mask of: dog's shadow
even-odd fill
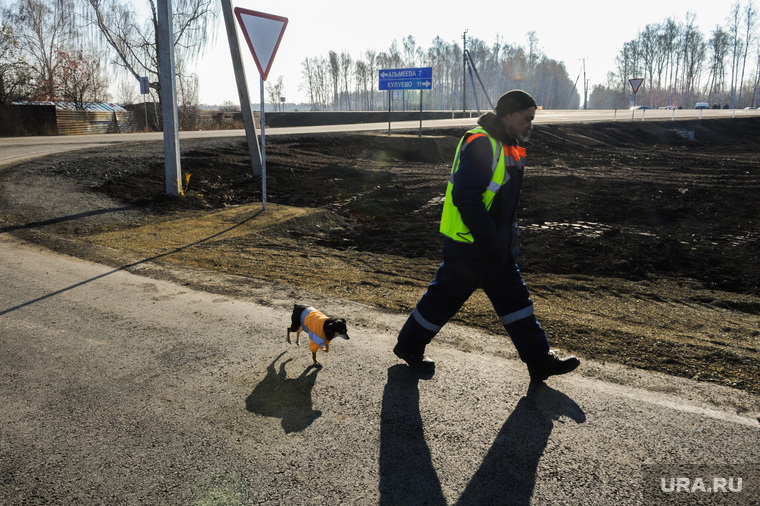
[[[285,366],[292,358],[282,362],[277,368],[277,363],[286,352],[282,352],[267,368],[267,374],[246,399],[246,409],[250,412],[267,417],[280,418],[282,427],[287,434],[304,430],[315,420],[321,416],[321,411],[312,409],[312,392],[320,368],[309,366],[297,378],[288,378]]]

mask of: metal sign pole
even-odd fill
[[[148,122],[147,111],[146,96],[149,92],[149,84],[148,77],[143,76],[139,79],[141,95],[142,93],[144,100],[145,125],[145,132],[148,133]]]
[[[422,135],[422,131],[423,111],[423,106],[422,102],[423,98],[423,90],[420,90],[420,121],[419,136],[421,139]]]
[[[388,94],[388,133],[390,136],[391,132],[391,104],[392,90],[387,90]]]
[[[264,82],[263,78],[260,77],[260,87],[261,109],[261,162],[262,184],[262,210],[266,210],[267,205],[266,188],[266,157],[265,153],[266,149],[265,130],[265,105]]]

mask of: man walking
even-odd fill
[[[477,288],[483,288],[517,350],[521,360],[526,363],[532,381],[542,382],[552,375],[569,373],[579,366],[580,360],[572,356],[561,359],[551,350],[545,333],[534,315],[533,305],[518,266],[518,234],[516,218],[525,162],[525,149],[518,144],[531,130],[537,107],[534,98],[523,90],[511,90],[500,97],[494,112],[488,112],[479,118],[478,127],[466,133],[458,146],[446,192],[440,227],[443,236],[442,262],[433,281],[400,331],[394,353],[414,369],[426,372],[435,371],[435,363],[425,355],[425,348],[440,330],[456,313]]]

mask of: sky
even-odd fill
[[[288,18],[288,23],[271,67],[267,82],[274,83],[282,75],[287,102],[307,102],[306,94],[300,90],[303,60],[313,57],[326,57],[331,50],[340,53],[348,51],[355,60],[370,48],[383,53],[396,40],[399,45],[409,34],[415,38],[417,46],[427,50],[436,36],[450,43],[461,43],[466,29],[468,38],[478,38],[490,46],[499,38],[506,44],[528,47],[528,32],[535,31],[542,52],[549,58],[564,63],[572,81],[582,72],[584,59],[589,90],[596,84],[606,84],[608,71],[614,70],[616,58],[626,42],[633,40],[649,24],[662,23],[671,16],[678,23],[685,23],[687,12],[695,13],[698,29],[708,38],[717,25],[728,27],[727,19],[736,0],[638,0],[634,1],[608,0],[576,1],[550,0],[527,2],[488,2],[379,0],[374,2],[358,2],[354,0],[233,0],[233,6]],[[201,104],[218,105],[225,101],[239,102],[226,32],[221,14],[215,41],[195,66],[199,81],[199,100]],[[259,103],[259,73],[252,56],[238,28],[251,102]]]

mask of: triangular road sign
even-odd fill
[[[266,80],[283,34],[288,22],[288,18],[236,7],[234,11],[242,31],[253,56],[261,76],[262,80]]]
[[[633,90],[633,93],[636,94],[639,88],[643,82],[645,80],[642,78],[638,78],[634,79],[629,79],[629,82]]]

